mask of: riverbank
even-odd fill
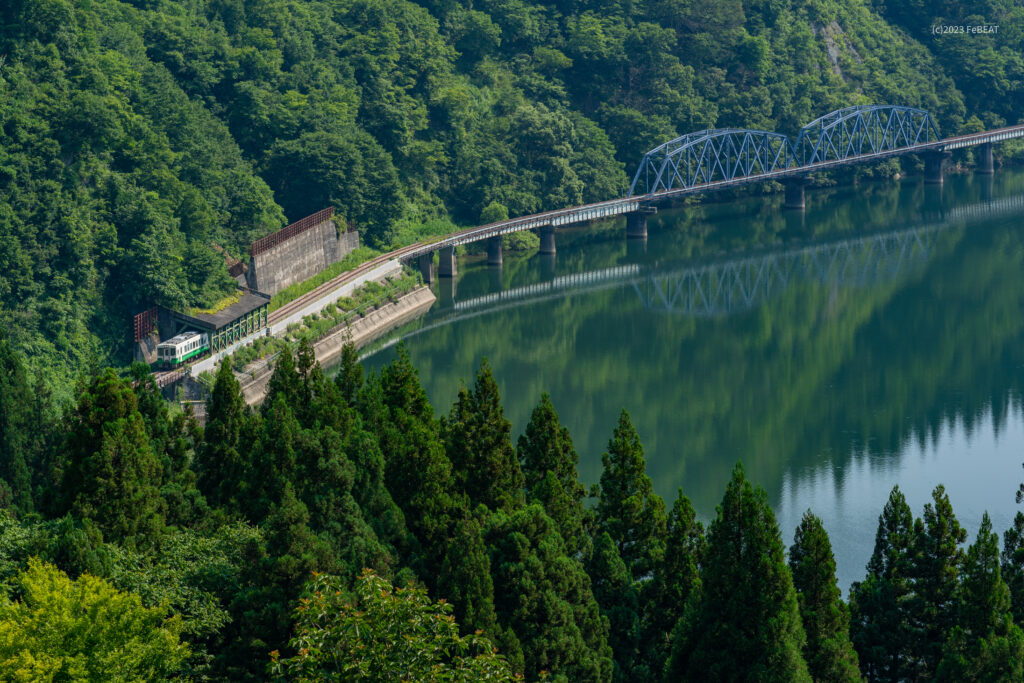
[[[340,325],[312,344],[317,359],[321,364],[326,364],[340,354],[344,345],[350,341],[358,348],[366,345],[390,331],[420,316],[432,306],[436,298],[428,286],[421,286],[400,297],[394,302],[384,305],[350,324]],[[258,405],[265,396],[274,365],[273,359],[264,359],[252,364],[241,373],[237,373],[245,400],[250,405]]]

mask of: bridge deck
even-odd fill
[[[409,262],[418,257],[446,247],[453,247],[483,240],[494,236],[543,227],[555,227],[611,217],[636,211],[644,205],[650,205],[682,196],[741,186],[754,183],[803,176],[813,173],[912,153],[949,151],[975,145],[1001,142],[1006,140],[1024,137],[1024,124],[979,132],[873,153],[857,155],[838,160],[830,160],[757,174],[642,195],[637,195],[514,218],[457,232],[433,242],[410,247],[401,254],[401,260]]]

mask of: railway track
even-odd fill
[[[321,284],[309,292],[287,303],[269,314],[267,323],[271,325],[285,318],[310,303],[315,301],[341,286],[367,272],[388,261],[400,258],[406,253],[420,247],[423,243],[417,243],[378,256]]]

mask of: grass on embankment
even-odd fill
[[[463,229],[447,219],[435,219],[421,224],[406,224],[397,226],[391,244],[382,250],[361,246],[324,270],[307,280],[292,285],[280,291],[272,297],[269,309],[272,312],[312,290],[331,279],[362,264],[383,253],[416,243],[441,238]],[[527,231],[504,236],[504,248],[511,251],[528,251],[539,247],[539,238],[531,232]],[[482,242],[457,249],[461,253],[486,252],[486,244]]]
[[[287,348],[295,348],[304,337],[314,343],[341,325],[348,324],[381,306],[394,302],[422,283],[419,273],[407,271],[395,278],[386,278],[383,283],[368,282],[359,287],[349,296],[327,305],[319,312],[304,317],[301,323],[290,324],[285,335],[281,337],[271,336],[258,338],[250,345],[238,349],[230,356],[233,370],[240,372],[250,363],[258,359],[267,357]]]
[[[269,311],[273,311],[307,293],[324,283],[346,271],[350,270],[382,253],[374,248],[360,246],[340,260],[307,280],[293,284],[274,295],[271,300]]]

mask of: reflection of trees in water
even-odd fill
[[[521,429],[541,392],[548,389],[579,447],[581,478],[590,483],[600,477],[600,456],[621,406],[629,408],[647,449],[649,470],[659,492],[668,497],[681,485],[703,515],[711,513],[734,461],[742,456],[752,478],[776,492],[785,472],[801,472],[827,462],[839,478],[856,452],[896,455],[909,440],[935,439],[944,421],[960,420],[969,428],[991,406],[997,420],[1003,420],[1011,403],[1019,410],[1019,370],[1012,354],[1021,338],[1022,248],[1011,228],[990,225],[943,232],[925,272],[870,287],[840,288],[803,281],[747,313],[701,320],[644,313],[636,296],[623,289],[570,296],[468,320],[431,331],[411,343],[411,354],[438,409],[446,411],[461,378],[468,378],[482,355],[488,356],[503,387],[508,417]]]

